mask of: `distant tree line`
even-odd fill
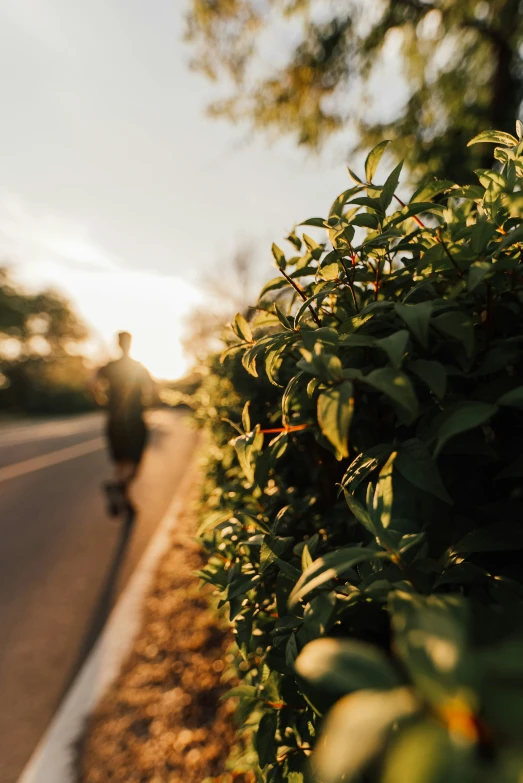
[[[52,291],[46,291],[35,294],[27,292],[14,282],[7,268],[3,267],[0,271],[0,412],[41,414],[46,413],[67,413],[84,411],[93,407],[94,403],[87,389],[87,382],[89,371],[81,352],[81,345],[88,335],[87,329],[64,297]]]

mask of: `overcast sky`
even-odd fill
[[[177,369],[182,368],[178,344],[183,314],[196,301],[204,276],[227,258],[241,242],[253,240],[260,264],[269,264],[271,241],[278,241],[296,221],[325,212],[336,195],[348,186],[342,153],[350,139],[340,136],[319,159],[308,156],[288,142],[270,146],[262,138],[247,142],[245,130],[207,119],[204,106],[216,95],[213,87],[187,67],[192,52],[183,39],[185,1],[173,0],[2,0],[0,7],[0,103],[2,110],[0,157],[0,254],[15,263],[20,278],[36,285],[49,282],[66,290],[106,344],[115,328],[137,329],[137,297],[152,299],[161,291],[163,300],[146,310],[148,324],[142,336],[143,345],[159,338],[172,325],[165,351],[176,352]]]

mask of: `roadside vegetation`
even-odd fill
[[[199,576],[214,587],[231,622],[241,660],[234,689],[240,737],[252,750],[243,760],[259,781],[299,783],[304,780],[400,783],[517,783],[523,774],[523,513],[521,444],[523,440],[523,127],[518,122],[516,135],[492,131],[481,133],[470,144],[494,144],[494,166],[475,171],[474,184],[461,187],[448,180],[429,180],[404,203],[400,198],[401,163],[386,176],[376,172],[388,142],[382,142],[368,156],[363,171],[351,172],[348,189],[335,199],[328,216],[308,218],[287,239],[286,247],[272,246],[277,275],[262,288],[254,317],[237,316],[226,352],[212,360],[194,397],[195,416],[209,436],[200,537],[209,557]]]

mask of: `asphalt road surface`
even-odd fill
[[[196,433],[187,426],[186,415],[176,411],[162,410],[149,413],[152,434],[141,472],[132,491],[139,512],[131,530],[127,531],[121,521],[107,516],[100,486],[111,475],[103,438],[103,416],[97,413],[65,419],[0,427],[0,783],[14,783],[38,742],[106,620],[109,611],[127,581],[177,489],[196,444]]]

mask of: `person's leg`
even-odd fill
[[[107,430],[108,440],[113,461],[115,478],[114,483],[106,485],[106,490],[109,500],[110,514],[116,515],[122,512],[128,515],[128,519],[133,518],[136,513],[129,494],[130,486],[137,474],[147,436],[147,431],[143,420],[131,421],[109,420]],[[115,512],[115,502],[117,507]]]
[[[121,493],[122,505],[121,511],[122,511],[129,525],[134,520],[136,513],[136,509],[130,497],[129,492],[130,486],[136,475],[138,467],[136,462],[129,460],[123,460],[117,464],[117,479],[119,488]]]
[[[115,480],[106,482],[103,484],[103,488],[107,501],[107,509],[110,516],[115,517],[121,513],[123,501],[123,495],[122,486],[118,478],[118,472],[115,464]]]
[[[126,489],[135,477],[137,469],[137,465],[133,462],[129,460],[120,460],[115,465],[115,472],[116,482],[123,486]]]

